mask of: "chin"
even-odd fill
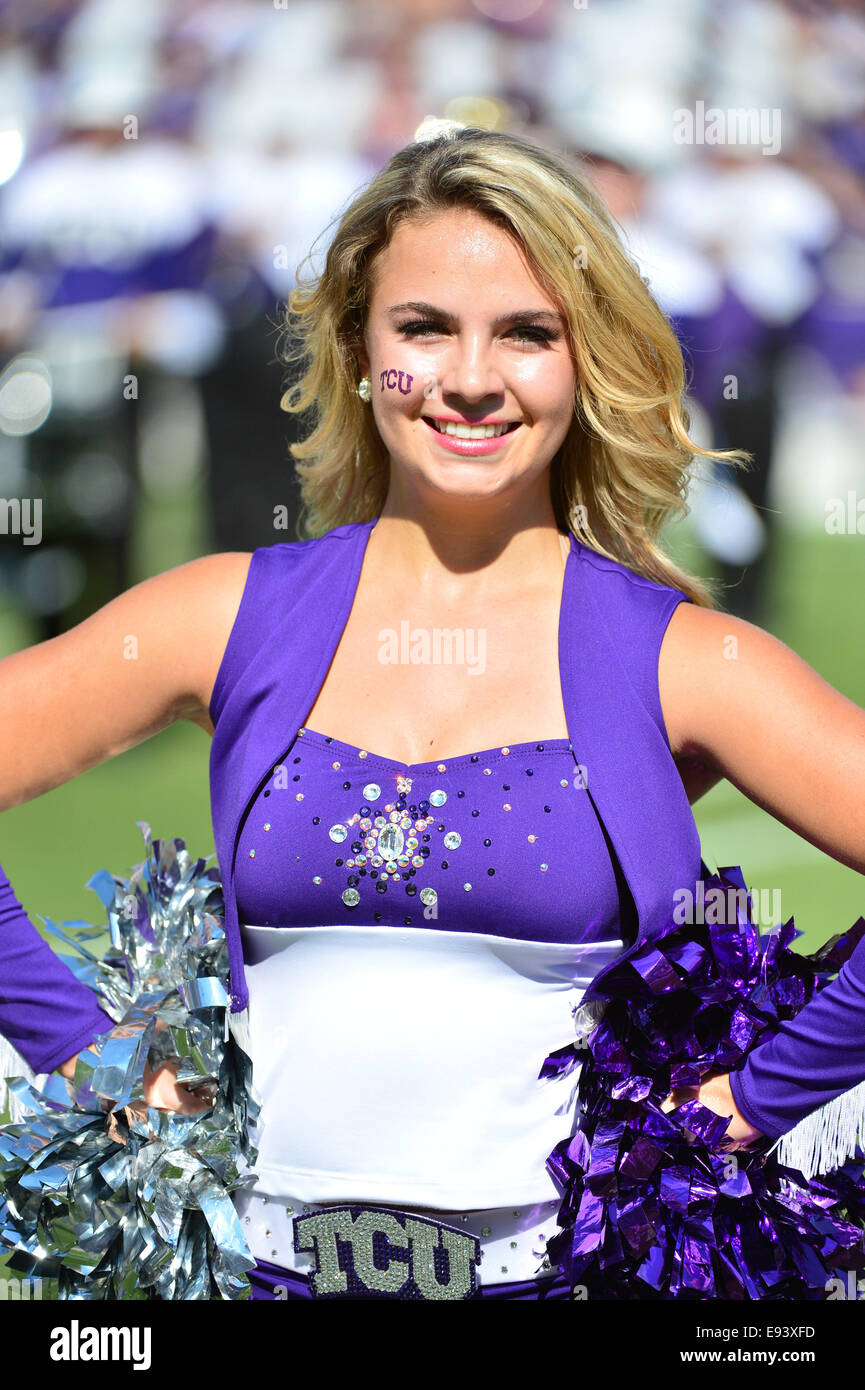
[[[404,475],[416,486],[462,495],[475,494],[479,496],[490,495],[504,489],[520,485],[525,476],[524,470],[510,468],[504,460],[481,456],[476,458],[448,458],[432,461],[425,459],[421,462],[411,461],[403,466]]]
[[[519,478],[507,477],[489,472],[484,476],[479,476],[480,471],[475,464],[468,469],[462,467],[432,472],[424,471],[418,478],[418,482],[423,490],[434,492],[439,496],[447,495],[462,501],[482,501],[498,497],[510,491],[519,490]]]

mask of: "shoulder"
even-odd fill
[[[753,623],[723,611],[694,604],[681,604],[674,612],[666,630],[662,653],[666,676],[696,690],[709,681],[723,680],[733,672],[738,683],[744,674],[750,679],[760,678],[767,682],[782,676],[815,674],[797,653],[778,638]]]
[[[90,622],[111,620],[112,626],[143,635],[143,646],[175,670],[181,694],[190,697],[178,706],[180,713],[210,730],[208,707],[214,681],[246,593],[255,552],[223,552],[197,558],[147,579],[124,593]]]
[[[799,655],[779,639],[754,624],[723,611],[686,603],[677,606],[666,628],[659,659],[659,687],[672,748],[682,752],[718,757],[728,726],[744,726],[759,707],[765,712],[774,700],[779,713],[786,698],[819,688],[832,689]]]
[[[77,627],[55,639],[55,645],[71,647],[92,635],[100,640],[108,633],[124,630],[147,632],[149,645],[153,650],[155,637],[160,637],[159,646],[168,649],[176,639],[183,639],[185,647],[192,642],[194,631],[206,631],[232,615],[236,610],[245,586],[251,558],[250,554],[230,552],[200,557],[142,580],[124,591],[92,614]]]
[[[135,585],[90,619],[91,623],[115,618],[126,624],[140,622],[148,629],[159,627],[168,639],[182,640],[185,650],[190,651],[200,645],[206,647],[224,631],[226,639],[237,613],[245,589],[253,555],[245,552],[227,552],[200,557],[160,573]]]
[[[664,584],[633,571],[622,563],[590,549],[578,541],[577,545],[582,564],[580,581],[589,591],[593,613],[603,625],[629,679],[660,731],[666,738],[675,754],[676,746],[669,716],[669,696],[663,699],[659,688],[660,653],[673,614],[696,607],[687,593],[673,586]]]
[[[69,644],[69,658],[81,660],[90,649],[126,650],[131,642],[138,670],[146,669],[151,683],[169,692],[176,717],[187,717],[210,730],[208,707],[214,681],[249,586],[249,578],[256,552],[226,552],[200,557],[143,580],[118,596],[70,633],[57,640]]]
[[[197,559],[168,572],[172,577],[171,582],[181,594],[187,591],[190,597],[205,594],[217,605],[216,612],[222,615],[229,613],[234,621],[244,600],[260,599],[271,586],[295,583],[301,571],[314,568],[336,547],[332,544],[353,528],[341,527],[320,537],[259,547],[254,552],[225,552]]]
[[[654,613],[671,612],[676,605],[684,601],[690,604],[689,596],[681,590],[638,573],[621,562],[594,550],[577,540],[577,552],[583,564],[585,573],[591,576],[592,593],[601,606],[609,609],[624,608],[645,616]]]
[[[369,529],[369,523],[348,523],[316,537],[276,543],[256,549],[250,557],[250,578],[260,578],[277,583],[283,577],[290,581],[303,572],[314,572],[318,567],[346,554],[346,546],[340,543],[356,540],[361,532]]]
[[[317,538],[279,543],[257,549],[250,554],[233,553],[216,556],[195,563],[201,566],[200,572],[189,577],[189,584],[211,588],[214,605],[208,619],[208,662],[202,686],[208,689],[207,707],[209,727],[213,728],[231,688],[239,684],[273,632],[276,620],[286,621],[294,605],[304,602],[311,582],[326,570],[327,556],[340,553],[339,540],[355,527],[342,527]]]
[[[179,599],[188,598],[192,600],[201,597],[229,608],[238,604],[247,580],[254,552],[221,552],[201,557],[183,564],[156,577],[152,584],[162,583],[175,589]]]
[[[685,611],[684,604],[670,624],[662,674],[668,701],[668,711],[680,749],[690,750],[769,814],[842,863],[865,873],[865,801],[861,790],[865,782],[865,710],[835,688],[785,643],[757,626],[717,610]]]

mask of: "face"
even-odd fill
[[[402,222],[374,265],[367,325],[359,364],[372,383],[372,407],[376,425],[391,459],[391,495],[402,499],[449,495],[456,501],[526,498],[531,492],[549,504],[549,465],[573,424],[576,377],[565,324],[554,301],[540,289],[514,240],[494,223],[467,208],[443,211],[428,222]]]

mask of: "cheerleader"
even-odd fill
[[[211,807],[223,885],[233,1027],[248,1049],[260,1103],[254,1183],[235,1202],[253,1256],[253,1298],[570,1298],[572,1277],[547,1247],[558,1232],[561,1163],[547,1161],[578,1133],[574,1070],[547,1064],[571,1044],[583,995],[622,960],[668,932],[674,906],[707,876],[690,802],[722,777],[839,861],[865,871],[865,715],[772,636],[715,608],[709,591],[666,557],[656,538],[664,521],[682,508],[691,456],[680,348],[599,200],[562,159],[518,137],[431,121],[350,204],[337,223],[321,276],[291,294],[290,324],[304,367],[285,407],[314,412],[314,430],[296,447],[309,540],[206,558],[140,584],[66,635],[5,659],[2,686],[2,803],[9,807],[43,792],[184,717],[212,734]],[[735,1147],[779,1136],[865,1079],[865,974],[857,952],[835,982],[733,1073],[717,1069],[666,1097],[667,1112],[696,1097]],[[34,1070],[73,1074],[77,1052],[113,1024],[38,938],[5,883],[0,1029]],[[145,1097],[158,1109],[192,1112],[202,1105],[167,1064],[145,1074]],[[122,660],[127,633],[138,634],[139,661]]]

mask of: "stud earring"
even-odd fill
[[[356,388],[357,395],[365,402],[370,402],[372,394],[372,387],[370,379],[366,376],[361,379]]]

